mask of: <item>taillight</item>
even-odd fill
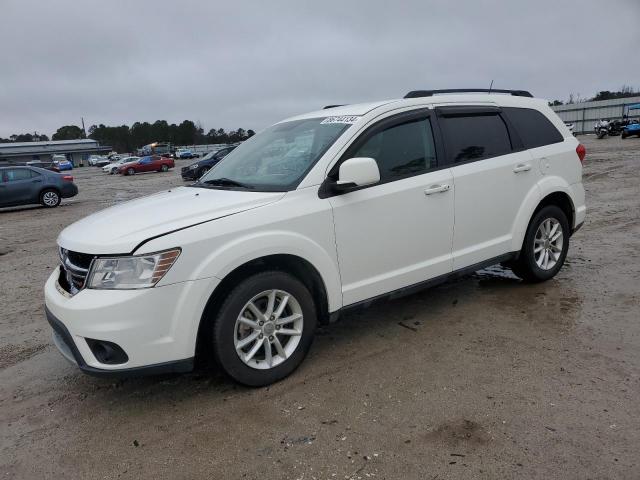
[[[68,181],[73,181],[74,179],[74,177],[70,175],[64,175],[62,178],[63,180]]]
[[[578,156],[581,163],[584,163],[584,159],[586,155],[586,149],[583,144],[579,144],[576,148],[576,152]]]

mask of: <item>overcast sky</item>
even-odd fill
[[[570,93],[590,96],[603,89],[615,90],[625,83],[640,88],[640,0],[604,0],[406,1],[358,0],[227,1],[37,0],[0,0],[0,136],[36,131],[50,136],[60,125],[79,124],[82,115],[87,128],[93,124],[119,125],[161,119],[177,123],[185,119],[199,121],[204,128],[261,128],[290,115],[316,109],[328,103],[350,103],[401,97],[409,90],[421,88],[488,87],[492,78],[495,88],[528,89],[537,97],[566,99]]]

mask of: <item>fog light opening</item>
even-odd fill
[[[115,343],[101,340],[86,338],[86,341],[96,359],[101,363],[110,365],[114,365],[126,363],[128,361],[128,357],[122,348]]]

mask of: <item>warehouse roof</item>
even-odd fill
[[[95,140],[91,139],[79,139],[75,140],[48,141],[30,142],[12,142],[0,144],[0,156],[23,155],[35,154],[58,153],[76,153],[101,152],[110,151],[112,147],[102,146]]]

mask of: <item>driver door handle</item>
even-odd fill
[[[424,192],[425,195],[431,195],[436,193],[440,193],[447,192],[450,188],[451,187],[447,184],[435,184],[437,185],[432,185],[425,189]]]
[[[525,172],[531,170],[531,165],[529,164],[518,164],[513,170],[514,174],[515,173]]]

